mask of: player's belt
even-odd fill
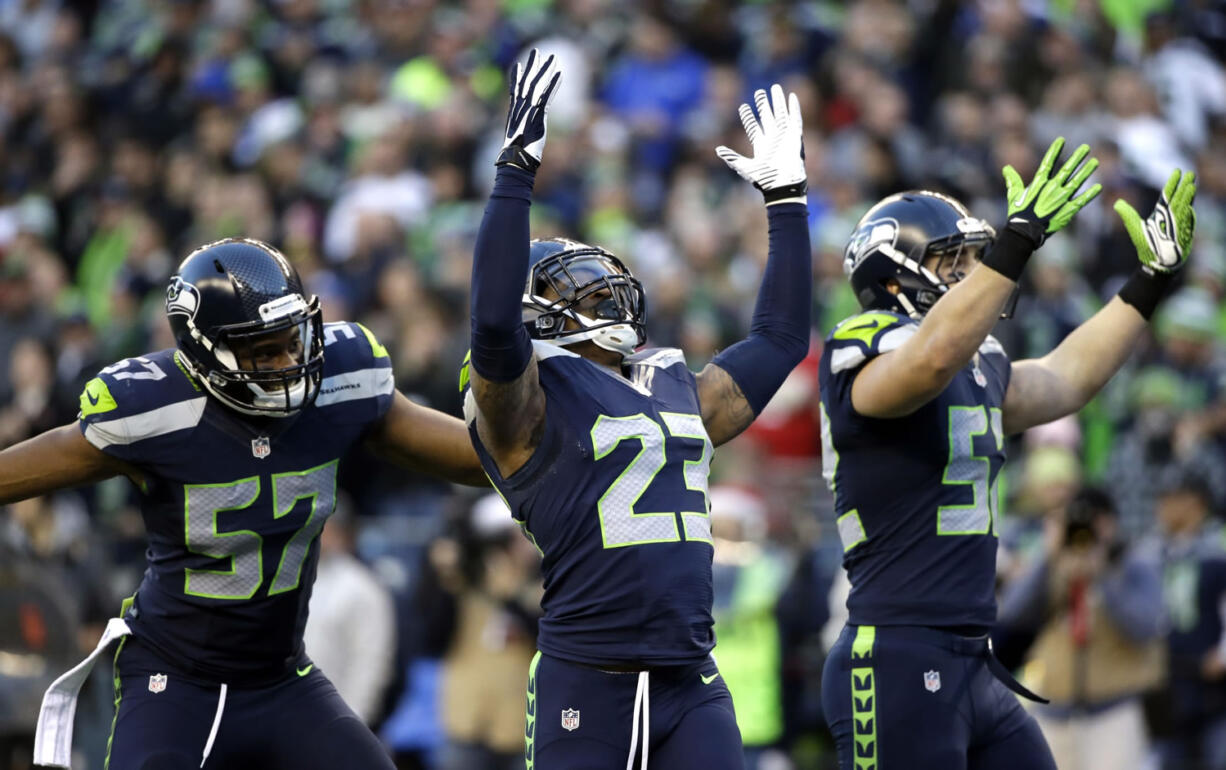
[[[131,634],[131,630],[122,618],[112,618],[108,622],[105,630],[95,649],[86,659],[54,681],[48,688],[44,696],[40,710],[35,738],[34,764],[64,768],[70,768],[73,723],[79,691],[89,676],[96,662],[115,641]]]

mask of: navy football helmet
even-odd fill
[[[907,191],[887,197],[871,208],[860,220],[845,250],[844,268],[862,308],[886,310],[921,319],[941,296],[972,268],[975,256],[982,254],[994,241],[996,231],[983,220],[973,217],[964,205],[952,197],[929,191]],[[924,268],[923,261],[932,256],[941,257],[935,269]],[[891,291],[886,284],[897,281],[897,292]]]
[[[278,250],[258,240],[231,238],[204,245],[189,254],[170,281],[166,296],[166,310],[183,365],[211,394],[228,407],[247,415],[284,417],[294,414],[313,402],[319,391],[323,365],[322,321],[318,297],[307,297],[298,273]],[[287,351],[294,363],[283,367],[261,369],[259,347],[273,342],[273,350]]]
[[[532,240],[530,247],[529,272],[522,300],[524,322],[531,337],[564,346],[589,339],[604,349],[628,355],[645,342],[646,302],[642,285],[619,259],[603,249],[564,238]],[[579,327],[566,329],[568,317]],[[607,293],[601,299],[593,296],[603,291]]]

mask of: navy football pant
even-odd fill
[[[1024,711],[1017,697],[988,669],[986,637],[971,638],[932,628],[897,626],[847,626],[830,652],[823,671],[822,702],[827,722],[835,738],[840,770],[1056,770],[1055,762],[1034,718]]]
[[[108,749],[107,770],[193,770],[197,768],[235,770],[334,770],[338,768],[393,770],[391,758],[373,734],[343,701],[325,675],[315,667],[303,676],[292,675],[270,686],[258,688],[228,688],[218,717],[221,686],[189,680],[133,636],[123,640],[115,657],[116,713]],[[165,675],[164,683],[150,677]],[[207,745],[208,755],[202,766]]]
[[[743,753],[732,700],[712,658],[696,664],[652,669],[645,677],[635,672],[606,672],[538,653],[531,664],[528,687],[526,742],[526,770],[626,770],[632,743],[636,743],[633,768],[641,768],[643,741],[647,742],[649,770],[744,770]]]

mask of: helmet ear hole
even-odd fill
[[[884,281],[884,288],[892,295],[898,295],[901,291],[902,288],[900,282],[894,278],[889,278]]]

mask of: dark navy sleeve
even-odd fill
[[[478,232],[475,248],[471,284],[471,363],[476,372],[488,380],[504,382],[516,379],[527,367],[532,355],[531,341],[522,321],[522,288],[527,277],[530,248],[529,211],[534,175],[507,164],[498,168],[495,184]]]
[[[756,414],[760,413],[789,374],[807,354],[809,345],[812,274],[812,263],[806,205],[799,203],[783,203],[768,207],[769,233],[769,255],[755,307],[749,337],[716,355],[713,363],[728,372],[739,387]]]

